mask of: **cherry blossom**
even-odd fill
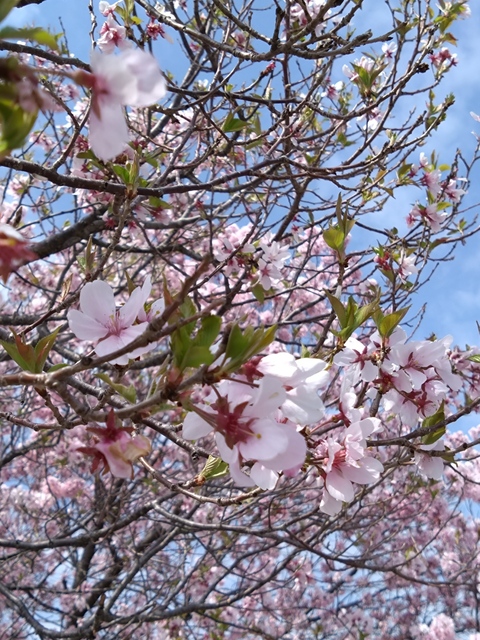
[[[397,274],[401,281],[405,283],[409,275],[414,275],[418,273],[418,269],[415,265],[415,255],[407,256],[403,249],[397,261],[398,263],[398,269]]]
[[[97,41],[97,44],[103,53],[110,54],[114,52],[116,45],[121,49],[129,48],[130,44],[128,40],[126,40],[126,29],[116,22],[111,13],[109,13],[106,21],[103,25],[100,31],[100,37]]]
[[[145,436],[139,435],[132,436],[133,429],[128,427],[119,427],[112,409],[106,419],[106,428],[98,427],[88,427],[87,431],[94,435],[94,443],[89,446],[76,448],[82,453],[94,457],[92,464],[92,473],[103,466],[103,473],[111,472],[114,477],[127,479],[133,477],[133,462],[151,452],[151,443]]]
[[[320,505],[321,511],[333,516],[341,510],[343,502],[351,502],[354,498],[355,493],[353,483],[362,484],[370,484],[378,480],[383,469],[382,463],[377,459],[365,454],[366,444],[365,438],[375,432],[381,430],[380,421],[374,418],[369,418],[353,424],[345,430],[345,435],[343,444],[330,437],[320,442],[315,449],[314,460],[321,462],[320,472],[324,485],[323,499]]]
[[[138,316],[143,310],[145,298],[145,291],[138,287],[133,291],[129,299],[120,310],[116,310],[114,294],[110,286],[106,282],[99,280],[86,284],[80,294],[80,310],[69,310],[68,317],[70,328],[77,338],[84,340],[100,340],[95,349],[96,354],[101,357],[109,354],[127,345],[143,333],[148,326],[147,320],[134,325]],[[127,365],[129,360],[137,357],[151,350],[155,346],[151,344],[137,349],[127,354],[110,361],[115,364]]]
[[[0,274],[5,284],[11,273],[17,270],[22,264],[36,259],[37,255],[29,248],[28,243],[22,235],[18,231],[8,224],[0,224]]]
[[[143,107],[149,106],[166,95],[166,84],[155,59],[151,54],[140,50],[128,49],[117,55],[107,55],[94,50],[91,55],[91,74],[82,71],[77,73],[75,78],[79,83],[92,89],[92,100],[89,124],[89,138],[92,149],[99,158],[105,161],[110,160],[122,152],[129,140],[129,133],[122,106]]]
[[[431,444],[423,444],[417,448],[414,457],[417,467],[421,474],[428,478],[436,480],[440,480],[442,477],[444,469],[444,460],[438,456],[432,456],[427,453],[422,453],[422,451],[442,451],[446,448],[443,439],[440,439]]]
[[[255,388],[236,381],[223,381],[208,395],[205,406],[193,406],[191,411],[186,415],[183,425],[183,437],[190,440],[204,437],[214,430],[216,443],[223,460],[229,463],[232,476],[238,484],[250,485],[254,482],[264,484],[271,488],[271,482],[276,480],[279,471],[296,467],[303,463],[306,452],[305,440],[296,430],[294,424],[284,420],[279,421],[272,417],[285,400],[286,393],[279,380],[266,375]],[[243,461],[254,460],[262,464],[253,467],[249,478],[241,470]],[[270,475],[265,468],[276,473]]]
[[[100,11],[105,17],[113,15],[117,6],[120,4],[120,0],[119,1],[114,3],[115,4],[110,4],[104,0],[99,1],[99,9]]]
[[[330,377],[328,371],[325,371],[326,364],[324,361],[312,358],[303,358],[297,359],[291,354],[284,352],[280,352],[263,357],[257,366],[259,372],[275,377],[282,381],[286,392],[286,399],[280,406],[283,415],[296,424],[304,426],[318,422],[322,417],[324,413],[323,403],[318,395],[318,390],[326,386]]]
[[[421,219],[430,227],[433,232],[437,232],[441,230],[443,224],[447,216],[446,213],[439,213],[437,203],[432,203],[425,206],[418,203],[417,202],[411,210],[407,219],[407,223],[411,226],[415,223],[417,219]]]

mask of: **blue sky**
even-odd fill
[[[418,297],[417,304],[428,302],[427,310],[422,328],[416,337],[421,338],[433,332],[440,337],[447,334],[453,335],[454,341],[460,345],[480,343],[480,339],[475,322],[480,319],[480,293],[479,260],[480,238],[475,237],[457,250],[455,260],[439,264],[437,272]],[[457,53],[459,60],[458,66],[449,73],[437,97],[450,92],[455,94],[456,102],[449,112],[447,119],[430,142],[422,149],[427,155],[435,148],[444,162],[449,162],[458,146],[468,159],[477,142],[471,132],[475,130],[480,136],[480,123],[474,121],[469,114],[470,110],[480,113],[480,83],[478,45],[480,34],[480,7],[477,2],[470,2],[472,15],[469,19],[458,22],[453,31],[458,39]],[[91,24],[87,0],[47,0],[41,5],[33,5],[13,11],[9,20],[10,24],[34,23],[49,26],[55,32],[62,31],[61,21],[67,35],[70,50],[77,56],[88,60],[90,45],[89,32]],[[480,201],[479,172],[478,167],[463,206],[472,207],[467,216],[471,219],[480,209],[477,205]],[[165,40],[158,43],[158,52],[160,60],[171,62],[171,45]],[[408,213],[408,202],[398,201],[399,216],[405,217]],[[379,20],[378,12],[372,11],[368,17],[374,22]],[[365,0],[364,5],[370,4],[378,8],[378,0]],[[378,25],[372,23],[373,30]]]

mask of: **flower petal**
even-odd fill
[[[89,127],[89,137],[90,147],[98,158],[104,161],[111,160],[124,151],[129,141],[129,133],[122,106],[118,101],[105,101],[104,99],[99,107],[99,116],[93,108],[90,110]]]
[[[327,476],[325,483],[328,493],[337,500],[340,500],[344,502],[349,502],[353,500],[354,496],[354,490],[351,481],[343,477],[337,470],[333,469]]]
[[[254,482],[257,486],[265,490],[273,490],[275,487],[278,480],[278,474],[262,465],[262,464],[258,462],[253,465],[250,473],[250,477]]]
[[[247,441],[238,443],[238,447],[240,452],[244,458],[258,460],[270,460],[287,449],[289,444],[289,440],[284,430],[280,428],[280,424],[268,419],[261,419],[254,422],[251,427],[254,433]]]
[[[109,325],[115,314],[115,303],[113,290],[105,281],[97,280],[85,285],[80,294],[80,308],[83,313],[105,326]]]
[[[183,423],[182,437],[187,440],[195,440],[208,435],[211,431],[213,427],[194,412],[189,412],[186,416]]]
[[[75,336],[81,340],[98,340],[105,337],[108,333],[108,327],[106,327],[93,318],[77,310],[72,309],[68,312],[67,317],[71,331],[75,334]]]
[[[124,329],[131,327],[140,311],[143,307],[144,301],[144,291],[138,286],[131,294],[129,299],[118,312],[118,316],[120,320],[120,326]]]
[[[134,49],[124,51],[117,57],[122,58],[120,63],[126,66],[131,74],[136,80],[137,84],[135,94],[128,95],[128,101],[124,103],[135,107],[145,107],[153,104],[165,96],[167,92],[165,79],[162,74],[155,59],[151,54],[138,49]]]

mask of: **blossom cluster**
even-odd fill
[[[421,221],[435,233],[440,231],[447,218],[446,208],[450,206],[446,199],[453,203],[459,203],[467,191],[457,186],[458,179],[450,177],[446,179],[442,179],[442,172],[431,163],[423,152],[420,155],[419,166],[413,164],[410,169],[409,176],[411,178],[417,177],[418,171],[423,171],[419,177],[419,183],[427,188],[427,204],[423,205],[418,202],[413,206],[407,218],[407,222],[409,226],[414,225],[417,221]]]
[[[206,436],[213,430],[217,447],[223,460],[229,464],[230,474],[239,486],[259,486],[265,489],[274,488],[281,471],[288,475],[295,475],[301,468],[305,460],[307,449],[305,438],[301,431],[304,426],[315,423],[322,417],[324,410],[318,391],[326,384],[329,378],[325,362],[311,358],[295,359],[293,355],[286,353],[277,353],[265,357],[256,362],[249,362],[244,373],[233,380],[225,380],[213,387],[203,403],[190,406],[183,424],[183,438],[193,440]],[[252,463],[249,476],[245,471],[245,463]]]

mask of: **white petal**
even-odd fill
[[[292,354],[285,352],[280,352],[263,357],[257,367],[259,371],[265,375],[271,375],[279,378],[283,380],[288,380],[296,374],[297,370],[295,358]]]
[[[342,465],[342,471],[343,475],[350,480],[359,484],[370,484],[378,480],[383,469],[382,463],[376,459],[369,456],[358,461],[358,468],[350,465]]]
[[[238,462],[232,462],[229,466],[229,471],[232,478],[236,485],[243,487],[248,487],[255,486],[255,482],[251,478],[241,471],[240,466]]]
[[[324,489],[322,499],[320,503],[320,510],[328,515],[333,516],[337,514],[341,511],[342,507],[342,501],[336,499],[332,497],[328,491]]]
[[[278,454],[273,458],[269,460],[264,460],[263,464],[270,469],[276,471],[281,471],[298,468],[304,463],[307,450],[305,439],[301,434],[296,431],[294,427],[287,424],[279,424],[278,427],[281,428],[288,439],[288,444],[287,449]]]
[[[136,91],[128,96],[128,101],[124,103],[135,107],[145,107],[153,104],[165,96],[167,92],[165,80],[154,57],[150,54],[139,49],[131,49],[121,53],[118,57],[122,59],[120,64],[125,65],[137,82]]]
[[[256,394],[253,404],[246,409],[245,414],[254,417],[264,417],[272,415],[273,412],[282,405],[286,398],[286,392],[280,380],[271,376],[266,376],[260,380],[258,389],[256,389]]]

